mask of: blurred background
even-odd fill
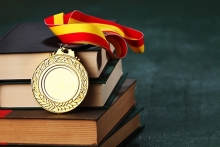
[[[220,142],[220,106],[220,40],[220,1],[216,0],[122,0],[113,0],[109,1],[95,0],[31,0],[0,0],[0,38],[13,26],[18,23],[31,22],[43,22],[43,19],[54,14],[62,12],[67,13],[76,10],[105,19],[118,19],[120,24],[142,31],[145,36],[145,51],[142,55],[134,53],[129,49],[128,55],[123,60],[123,71],[129,73],[128,77],[137,79],[136,95],[136,99],[139,105],[145,107],[141,114],[141,121],[145,126],[144,130],[131,140],[126,146],[129,147],[168,147],[172,146],[179,147],[197,146],[201,147],[214,146],[219,146]]]

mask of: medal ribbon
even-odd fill
[[[127,52],[127,43],[134,52],[140,53],[144,52],[144,37],[143,33],[137,30],[121,25],[111,21],[102,19],[82,13],[82,12],[76,10],[67,14],[61,13],[45,18],[44,22],[51,30],[63,43],[84,44],[90,44],[98,46],[103,48],[114,58],[122,58],[126,56]],[[113,45],[116,51],[111,51],[109,42]]]

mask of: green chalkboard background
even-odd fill
[[[125,1],[115,0],[107,1],[103,0],[64,0],[60,1],[56,0],[0,0],[0,37],[4,35],[14,24],[25,22],[42,22],[45,17],[58,13],[63,12],[67,13],[77,9],[88,14],[107,19],[118,19],[121,24],[140,30],[145,34],[145,53],[141,54],[134,53],[129,49],[128,55],[123,60],[123,70],[129,73],[128,78],[137,78],[136,99],[139,104],[145,108],[141,115],[141,122],[145,125],[145,129],[126,145],[129,147],[189,147],[206,147],[211,146],[215,147],[220,145],[220,43],[220,0],[129,0]]]

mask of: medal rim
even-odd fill
[[[86,70],[82,64],[74,57],[67,54],[56,54],[54,55],[49,57],[42,61],[35,70],[31,80],[32,90],[35,99],[41,107],[48,111],[55,113],[64,113],[70,111],[74,109],[82,102],[85,97],[88,90],[88,74]],[[78,89],[76,93],[72,98],[64,102],[58,102],[51,99],[44,94],[40,88],[39,83],[41,75],[42,74],[46,72],[51,67],[57,66],[57,65],[61,66],[66,66],[68,67],[76,73],[79,80],[78,81]]]

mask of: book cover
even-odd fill
[[[92,145],[92,146],[96,147],[100,147],[119,146],[123,146],[128,142],[143,129],[144,125],[141,125],[140,118],[140,112],[144,109],[138,106],[135,106],[113,129],[106,135],[100,143],[96,145]],[[21,146],[27,146],[29,145],[19,144],[8,144],[6,145],[12,147]],[[30,146],[36,147],[38,146],[33,144]],[[50,147],[52,147],[51,144]],[[80,144],[79,146],[81,146]]]
[[[9,31],[6,35],[1,38],[0,43],[1,48],[0,49],[0,69],[5,67],[9,67],[1,72],[0,79],[31,79],[33,72],[39,63],[48,57],[50,53],[57,51],[61,42],[50,30],[44,23],[22,23],[17,25]],[[80,60],[87,70],[90,78],[95,78],[99,77],[109,58],[105,50],[99,47],[94,46],[90,45],[76,45],[73,49],[76,55]],[[110,45],[113,50],[115,48]],[[32,31],[36,29],[38,31]]]
[[[122,69],[121,60],[111,60],[108,65],[104,73],[103,74],[101,79],[91,80],[89,84],[89,89],[87,94],[85,98],[81,104],[80,103],[80,107],[103,107],[108,108],[111,104],[111,103],[121,86],[127,75],[126,72],[123,76],[122,73]],[[19,108],[41,108],[36,101],[33,96],[33,94],[31,88],[30,80],[1,80],[0,83],[1,92],[0,95],[0,107],[7,108],[14,108],[12,109]]]
[[[40,53],[47,52],[52,52],[56,51],[59,46],[61,42],[51,31],[43,22],[34,22],[32,23],[21,23],[16,25],[3,36],[0,41],[1,48],[0,50],[0,54],[30,53],[37,53],[42,52]],[[80,51],[96,51],[102,49],[100,48],[95,46],[89,45],[81,45],[77,47],[76,52]]]
[[[129,111],[135,104],[134,93],[135,86],[136,80],[132,79],[126,79],[118,93],[118,95],[109,109],[76,109],[73,111],[63,114],[59,114],[59,115],[48,112],[44,110],[0,110],[0,129],[2,134],[5,134],[0,136],[1,144],[27,144],[60,145],[98,145],[103,139],[114,127]]]

